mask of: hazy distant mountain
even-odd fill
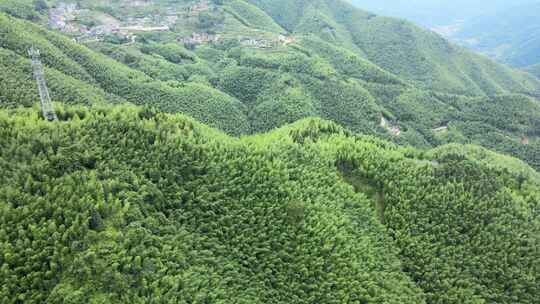
[[[518,67],[524,67],[540,63],[540,0],[522,0],[512,1],[500,0],[490,1],[488,6],[485,1],[473,0],[458,0],[454,1],[444,0],[351,0],[354,4],[363,9],[367,9],[379,14],[404,18],[430,29],[465,46],[481,52],[501,62]]]
[[[445,26],[461,20],[468,20],[480,15],[491,14],[506,8],[518,5],[538,2],[538,0],[494,0],[487,2],[484,0],[457,0],[453,1],[447,0],[349,0],[354,4],[363,9],[369,10],[379,14],[404,18],[427,27],[434,27]]]
[[[479,50],[502,62],[519,67],[523,67],[535,64],[540,63],[540,2],[536,2],[499,11],[491,14],[487,14],[469,21],[465,23],[461,29],[452,36],[454,38],[466,45]]]

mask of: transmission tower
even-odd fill
[[[45,78],[43,66],[40,59],[40,53],[38,49],[32,47],[27,51],[32,60],[33,75],[37,83],[38,90],[40,98],[40,103],[43,117],[50,121],[54,121],[58,119],[53,106],[46,83]]]

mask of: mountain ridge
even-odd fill
[[[351,2],[360,8],[371,10],[380,14],[406,19],[438,33],[455,43],[505,64],[522,69],[538,63],[538,38],[539,28],[537,12],[540,4],[537,0],[503,1],[491,1],[488,6],[482,1],[428,1],[419,0],[415,1],[388,1],[352,0]]]
[[[540,144],[538,129],[539,106],[532,99],[512,93],[532,94],[539,82],[451,44],[435,34],[416,28],[410,23],[355,10],[343,1],[333,5],[327,1],[288,3],[287,14],[280,15],[282,8],[275,3],[261,0],[246,2],[236,0],[221,2],[180,2],[171,7],[155,2],[146,2],[144,7],[120,2],[97,8],[82,1],[80,9],[69,7],[80,17],[68,22],[69,29],[95,24],[97,29],[107,28],[107,24],[100,25],[105,11],[119,22],[141,22],[140,27],[157,28],[171,18],[176,20],[167,31],[136,32],[135,42],[116,34],[96,36],[97,41],[75,43],[67,37],[81,38],[76,34],[54,32],[43,28],[48,17],[39,11],[30,14],[28,9],[15,9],[27,2],[7,2],[1,9],[19,18],[1,14],[0,65],[10,72],[2,75],[0,100],[4,106],[31,105],[35,99],[26,49],[34,45],[42,50],[44,63],[51,74],[50,84],[54,99],[69,103],[119,103],[125,101],[156,107],[162,111],[186,113],[205,123],[234,135],[262,132],[311,116],[332,120],[355,132],[375,135],[398,143],[422,147],[432,147],[452,142],[477,144],[519,157],[539,169],[537,150]],[[154,15],[155,22],[135,17],[147,11],[172,10],[175,16]],[[494,113],[511,117],[501,124]],[[47,9],[62,11],[61,1]],[[454,53],[453,59],[439,59],[447,52]],[[456,89],[465,95],[448,94]],[[14,85],[12,78],[25,85]],[[287,27],[292,33],[282,32]]]
[[[538,173],[522,162],[473,146],[451,145],[427,151],[398,146],[373,137],[354,134],[332,122],[310,118],[268,133],[235,139],[182,115],[164,113],[131,105],[77,106],[57,105],[59,121],[50,123],[40,118],[39,108],[0,110],[0,142],[5,148],[0,151],[0,245],[2,256],[0,299],[4,302],[47,303],[106,301],[110,303],[169,301],[202,301],[250,303],[340,303],[344,301],[403,303],[477,303],[482,301],[533,303],[538,296],[538,247],[540,182]]]
[[[427,87],[436,90],[443,87],[447,90],[452,82],[459,82],[464,80],[459,78],[472,78],[470,72],[465,72],[466,76],[457,77],[452,79],[443,78],[445,73],[456,73],[456,71],[439,71],[436,63],[445,62],[448,55],[453,56],[463,52],[476,58],[463,64],[452,58],[448,66],[460,66],[460,69],[472,65],[477,69],[482,65],[475,61],[488,61],[468,51],[450,44],[439,36],[429,31],[420,29],[412,24],[401,20],[385,17],[380,17],[370,13],[356,9],[346,2],[330,3],[321,0],[307,4],[303,2],[298,2],[298,7],[305,9],[296,8],[297,12],[293,14],[291,18],[311,19],[319,23],[318,27],[310,28],[306,25],[297,29],[302,33],[314,33],[318,35],[326,28],[344,36],[349,36],[361,51],[359,54],[367,54],[368,59],[391,72],[412,81],[425,82],[432,78],[436,81],[443,81],[439,86],[435,83],[428,83]],[[261,0],[252,0],[250,1],[261,6],[273,8],[279,13],[281,7],[272,2]],[[430,45],[420,45],[427,50],[418,51],[418,46],[425,40],[429,41],[435,48],[429,49]],[[297,30],[292,22],[287,20],[280,21],[288,25],[290,31]],[[334,14],[331,24],[326,24],[324,20],[330,14]],[[389,48],[396,41],[400,41],[399,48]],[[377,35],[369,31],[370,27],[377,27]],[[318,15],[322,11],[329,11],[326,16]],[[502,67],[490,62],[490,65],[498,69]],[[504,74],[508,72],[499,71],[493,74]],[[379,58],[378,54],[386,55],[386,58]],[[419,71],[411,72],[412,66]],[[268,9],[268,13],[272,16],[272,11]],[[335,20],[338,15],[342,20]],[[479,84],[472,84],[470,89]],[[277,18],[285,18],[279,14]],[[429,56],[435,56],[431,61]],[[339,27],[346,27],[340,31]],[[296,21],[300,24],[304,21]],[[385,34],[380,34],[382,30]],[[420,67],[424,67],[423,71]]]

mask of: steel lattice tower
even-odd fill
[[[32,47],[27,51],[32,60],[33,75],[37,83],[38,90],[40,98],[40,103],[43,117],[50,121],[54,121],[58,119],[53,106],[46,83],[45,78],[43,66],[40,59],[40,53],[38,49]]]

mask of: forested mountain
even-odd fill
[[[539,79],[468,51],[406,21],[374,15],[343,1],[319,0],[120,0],[114,1],[0,0],[0,303],[230,303],[323,304],[340,303],[535,304],[540,297],[540,106]],[[29,47],[39,48],[58,121],[42,119],[28,52]]]
[[[234,135],[263,132],[300,119],[314,116],[331,120],[355,132],[360,132],[419,147],[433,147],[449,143],[474,143],[519,157],[540,169],[540,104],[531,98],[540,82],[529,75],[495,63],[449,43],[437,35],[400,20],[376,16],[339,1],[197,1],[119,1],[115,2],[83,1],[74,2],[1,0],[0,17],[0,66],[4,73],[0,73],[0,103],[5,107],[35,104],[36,92],[26,52],[31,45],[40,49],[53,99],[66,103],[99,104],[129,101],[135,104],[153,106],[162,111],[173,113],[180,112]]]
[[[460,0],[456,1],[440,0],[412,0],[405,1],[397,0],[351,0],[354,4],[361,8],[385,15],[405,18],[441,34],[457,43],[480,52],[500,62],[521,68],[540,63],[540,0],[524,0],[512,1],[500,0],[487,2],[482,0]]]
[[[467,94],[493,94],[502,90],[519,91],[538,84],[531,84],[526,76],[517,74],[513,71],[451,44],[439,36],[401,20],[377,16],[367,12],[355,9],[345,2],[329,0],[303,1],[291,1],[250,0],[265,11],[287,30],[298,33],[315,35],[328,42],[351,50],[386,70],[420,87],[452,93]]]
[[[404,148],[370,137],[356,135],[328,121],[307,119],[269,133],[236,140],[181,115],[170,115],[131,106],[57,106],[59,122],[41,120],[38,108],[0,110],[0,302],[8,303],[388,303],[535,303],[540,296],[540,237],[540,180],[538,173],[520,161],[473,146],[450,145],[427,151]]]

